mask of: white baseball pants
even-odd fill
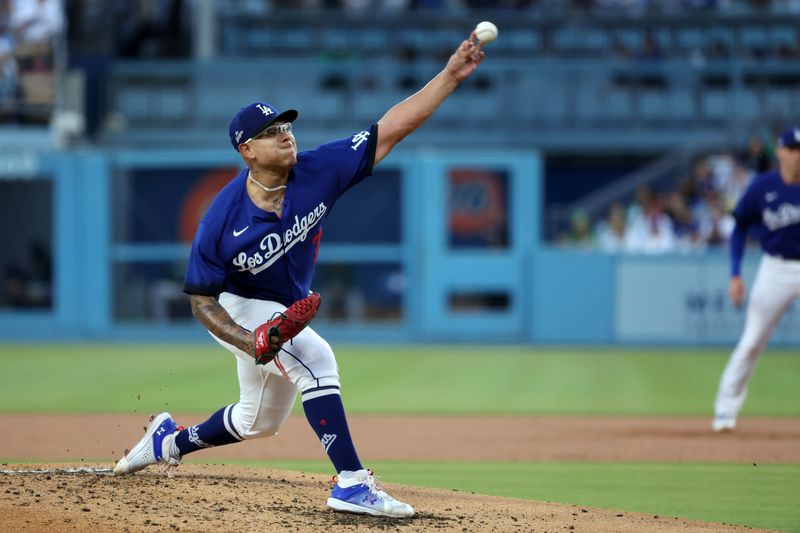
[[[771,334],[783,315],[793,302],[800,297],[800,261],[782,259],[764,254],[760,262],[756,277],[749,296],[744,329],[740,339],[731,356],[722,375],[715,403],[715,416],[737,417],[746,397],[747,386],[758,358],[766,346]]]
[[[256,365],[252,356],[211,334],[220,344],[235,355],[240,389],[240,402],[233,405],[230,419],[238,435],[246,439],[274,436],[288,418],[299,390],[303,393],[303,401],[330,394],[339,394],[339,382],[338,367],[330,345],[310,327],[306,328],[290,342],[285,343],[280,353],[268,365]],[[284,311],[286,307],[276,302],[244,298],[230,293],[221,293],[219,302],[237,324],[251,331],[271,318],[275,313]]]

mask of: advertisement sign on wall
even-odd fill
[[[721,256],[704,261],[675,259],[647,260],[628,259],[618,262],[616,277],[617,296],[616,303],[616,339],[622,342],[658,342],[684,344],[735,344],[742,332],[746,310],[732,305],[728,297],[729,269],[727,259]],[[796,303],[785,314],[771,337],[771,344],[797,344],[800,340],[800,307]],[[758,262],[757,258],[750,258],[745,264],[742,275],[748,289],[752,286]]]

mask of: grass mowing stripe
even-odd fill
[[[509,463],[402,462],[382,461],[368,463],[386,482],[553,502],[657,515],[729,523],[790,532],[800,532],[800,510],[797,506],[797,496],[800,492],[800,465],[701,464],[665,463],[591,463],[541,462]],[[236,464],[327,474],[333,475],[331,467],[326,461],[277,461],[273,462],[235,461]]]
[[[728,355],[722,350],[570,349],[521,347],[397,346],[338,346],[337,351],[345,401],[350,413],[445,413],[709,415],[719,377]],[[213,411],[238,397],[234,359],[222,349],[210,343],[193,345],[103,344],[48,345],[42,344],[0,345],[0,410],[7,412],[100,412]],[[800,375],[800,358],[790,352],[770,351],[760,360],[742,416],[800,416],[800,395],[795,394]]]

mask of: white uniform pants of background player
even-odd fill
[[[283,350],[268,365],[256,365],[252,356],[215,337],[218,342],[236,356],[240,395],[239,403],[233,405],[230,420],[239,436],[247,439],[274,436],[287,419],[293,407],[298,391],[303,391],[303,401],[330,394],[339,394],[339,380],[338,369],[332,349],[326,341],[307,326],[291,343],[286,343]],[[251,331],[271,318],[275,312],[284,311],[286,307],[276,302],[243,298],[229,293],[221,293],[219,302],[237,324]]]
[[[732,354],[722,375],[715,405],[715,415],[737,418],[746,396],[748,383],[758,358],[766,346],[771,334],[783,315],[792,303],[800,297],[800,261],[785,260],[764,254],[761,260],[748,302],[744,330],[740,339]]]

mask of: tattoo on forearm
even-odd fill
[[[215,297],[208,296],[192,295],[191,300],[192,313],[213,335],[233,345],[248,354],[253,354],[253,335],[234,322],[228,313],[219,303]]]

